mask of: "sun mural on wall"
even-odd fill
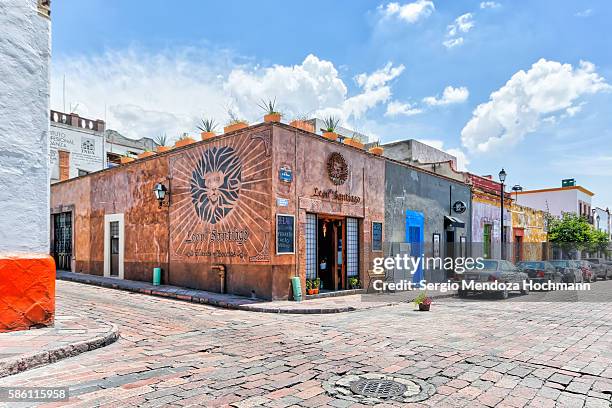
[[[240,192],[242,177],[242,165],[240,159],[231,147],[214,147],[205,151],[192,174],[190,185],[192,200],[198,215],[203,221],[215,224],[222,220],[236,205]]]
[[[243,263],[270,262],[270,243],[272,221],[272,162],[270,144],[271,132],[268,130],[226,138],[221,138],[200,146],[195,146],[169,158],[169,164],[172,198],[169,217],[171,248],[173,260],[192,263],[201,262]]]

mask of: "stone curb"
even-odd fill
[[[118,284],[115,282],[102,282],[89,279],[86,277],[80,277],[74,278],[70,276],[59,276],[58,274],[57,279],[62,280],[108,288],[122,290],[130,292],[190,302],[204,304],[216,307],[237,310],[252,312],[282,314],[329,314],[340,313],[364,310],[381,307],[394,306],[400,304],[396,302],[390,302],[380,305],[376,305],[368,307],[358,308],[351,306],[324,308],[287,309],[283,308],[258,306],[254,304],[247,305],[231,303],[226,301],[221,300],[189,295],[181,292],[172,292],[160,291],[153,289],[132,287]]]
[[[24,371],[53,363],[66,358],[73,357],[82,353],[104,347],[115,342],[119,337],[118,327],[114,324],[110,323],[105,323],[111,326],[110,330],[104,334],[82,341],[69,344],[53,349],[41,352],[34,352],[19,357],[14,360],[6,362],[0,362],[0,378],[17,374]]]

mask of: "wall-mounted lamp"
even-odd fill
[[[153,190],[156,198],[157,199],[159,204],[159,208],[162,208],[163,203],[166,196],[167,190],[167,188],[161,183],[156,183]]]

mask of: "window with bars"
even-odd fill
[[[348,277],[355,277],[359,275],[359,243],[358,224],[358,220],[354,218],[347,218],[346,237],[347,242],[346,245],[346,268]]]
[[[315,279],[317,276],[317,216],[314,214],[307,214],[306,217],[306,279]]]

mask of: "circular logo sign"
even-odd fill
[[[241,186],[242,166],[239,158],[231,147],[214,147],[205,151],[193,171],[190,183],[190,190],[193,204],[198,215],[201,219],[212,224],[219,222],[235,207],[239,196]]]
[[[327,161],[327,169],[329,177],[333,184],[338,185],[344,184],[347,179],[348,175],[348,167],[346,162],[342,155],[334,151],[329,157]]]
[[[452,207],[453,211],[460,214],[465,212],[467,208],[466,204],[462,201],[456,201],[453,205]]]

